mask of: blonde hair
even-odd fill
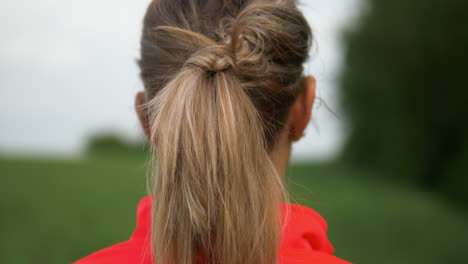
[[[284,201],[285,193],[282,181],[269,157],[269,153],[295,99],[304,87],[302,75],[304,62],[307,57],[311,40],[311,30],[293,0],[250,1],[246,0],[154,0],[148,8],[144,21],[139,64],[148,99],[145,110],[148,114],[153,160],[150,170],[150,191],[153,198],[152,229],[152,241],[155,263],[168,264],[192,264],[199,259],[206,263],[243,264],[247,263],[264,264],[277,263],[281,220],[280,203]]]

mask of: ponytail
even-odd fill
[[[187,62],[179,74],[164,87],[150,102],[153,123],[151,127],[151,140],[156,146],[154,150],[157,162],[152,191],[154,201],[153,214],[153,240],[156,263],[194,263],[196,254],[209,263],[243,264],[248,263],[276,263],[279,238],[279,209],[283,191],[282,182],[267,152],[260,116],[248,95],[244,91],[236,74],[235,66],[226,49],[214,45],[193,55]],[[161,27],[160,30],[168,30],[173,34],[187,34],[184,30]]]
[[[269,155],[274,138],[283,127],[288,110],[301,89],[299,82],[310,45],[310,29],[302,15],[296,8],[293,0],[253,1],[251,5],[243,5],[244,0],[228,1],[209,1],[212,6],[199,7],[203,1],[189,1],[191,5],[182,5],[180,0],[152,1],[145,18],[142,42],[142,58],[139,62],[142,77],[150,99],[146,105],[149,120],[150,136],[153,158],[149,189],[153,198],[152,227],[152,241],[155,264],[187,264],[198,263],[223,264],[274,264],[278,262],[281,222],[280,204],[286,199],[283,183]],[[197,12],[207,15],[209,10],[222,10],[201,23]]]

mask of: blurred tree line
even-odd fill
[[[439,192],[461,203],[464,207],[468,208],[468,18],[468,1],[450,0],[366,0],[366,10],[354,26],[346,31],[344,38],[346,46],[345,62],[340,79],[341,99],[350,132],[343,156],[344,160],[354,165],[376,171],[383,177],[392,177],[422,186],[432,191]]]
[[[102,132],[89,136],[86,148],[86,154],[90,155],[96,154],[117,153],[129,154],[128,153],[142,154],[144,150],[146,150],[145,142],[141,141],[133,142],[126,140],[120,135],[110,132]]]

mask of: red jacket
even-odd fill
[[[351,264],[332,255],[334,250],[326,234],[327,228],[327,224],[323,218],[315,211],[307,207],[294,204],[283,204],[282,209],[283,220],[288,206],[289,206],[290,214],[281,238],[279,263],[284,264],[304,264],[308,263],[315,264]],[[137,211],[137,223],[136,228],[129,240],[106,248],[98,251],[74,263],[75,264],[152,264],[152,259],[150,247],[151,200],[148,196],[140,200]]]

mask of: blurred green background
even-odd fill
[[[446,0],[363,0],[364,11],[357,20],[343,35],[345,54],[339,81],[340,108],[338,112],[343,114],[348,136],[342,153],[336,160],[319,163],[293,163],[288,170],[288,185],[293,201],[314,208],[328,220],[329,235],[338,256],[355,263],[425,263],[467,263],[468,235],[468,83],[465,72],[468,68],[468,40],[467,19],[468,1]],[[43,159],[3,155],[0,159],[0,210],[2,214],[0,222],[0,263],[69,263],[99,249],[127,239],[133,231],[137,201],[146,195],[145,178],[146,155],[143,144],[132,145],[112,135],[100,135],[90,139],[86,154],[78,159]]]
[[[103,138],[99,144],[84,159],[73,161],[35,160],[6,158],[0,159],[0,174],[2,178],[0,208],[3,215],[0,221],[0,231],[2,238],[0,248],[0,263],[69,263],[99,249],[128,239],[134,228],[137,202],[145,195],[145,155],[140,151],[115,144],[104,147],[107,143],[117,141]],[[289,181],[288,185],[294,202],[309,206],[323,215],[329,224],[329,237],[337,250],[336,255],[355,263],[435,263],[465,263],[464,251],[468,248],[468,229],[466,212],[456,207],[450,202],[420,188],[379,179],[379,174],[334,163],[324,164],[293,164],[288,171]]]

